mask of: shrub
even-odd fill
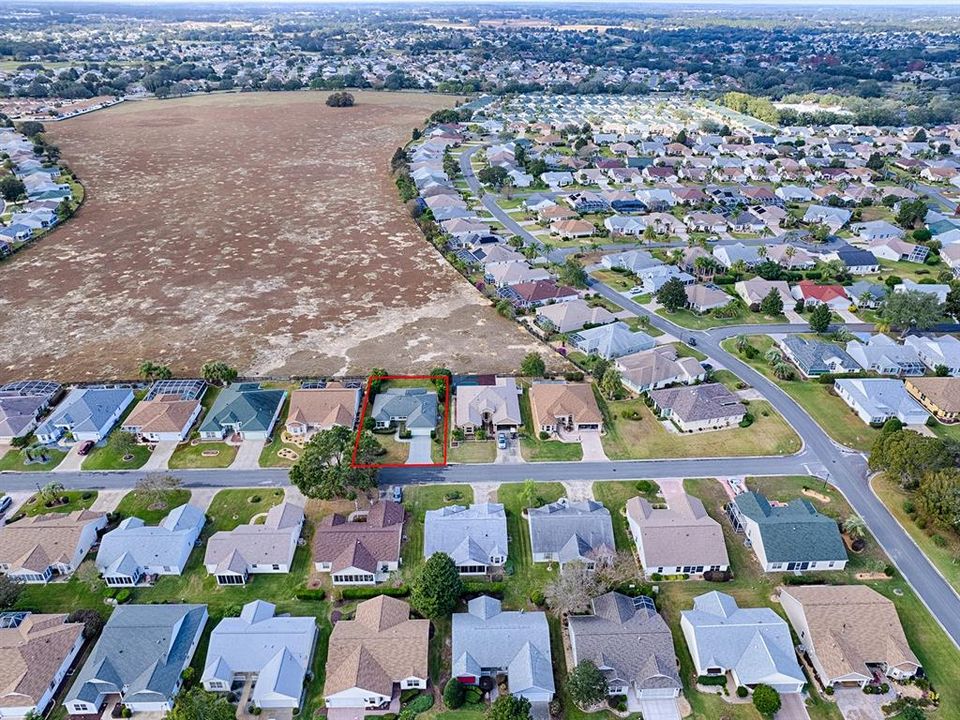
[[[658,582],[663,580],[663,575],[659,573],[653,573],[651,576],[651,580]]]
[[[727,681],[726,675],[702,675],[697,677],[697,683],[706,686],[724,686]]]
[[[927,525],[927,522],[925,518],[921,517],[920,517],[916,519],[916,524],[919,529],[925,529]]]
[[[834,695],[835,690],[833,686],[831,685],[826,687],[824,691],[826,695],[830,696]]]
[[[404,585],[397,587],[347,587],[340,590],[342,599],[347,600],[363,600],[372,598],[382,594],[392,597],[404,597],[409,595],[410,589]]]
[[[782,703],[779,693],[773,687],[763,684],[759,684],[754,688],[753,695],[753,703],[756,709],[764,716],[771,717],[779,711]]]
[[[543,441],[548,440],[550,436],[546,431],[540,431],[539,435],[539,439]]]
[[[259,495],[253,495],[248,498],[248,502],[252,504],[256,504],[261,502],[262,500],[261,496]]]
[[[121,589],[117,594],[115,598],[118,604],[122,604],[127,601],[130,597],[130,591],[127,589]]]
[[[635,487],[638,492],[646,494],[652,491],[654,487],[652,482],[648,480],[639,480],[635,485]]]
[[[476,595],[485,594],[493,596],[503,594],[505,587],[505,583],[501,582],[475,581],[463,581],[461,595]]]
[[[616,695],[614,696],[609,696],[607,702],[609,707],[620,712],[626,711],[627,707],[627,700],[625,695]]]
[[[132,717],[132,711],[130,707],[124,706],[121,711],[121,717],[125,718],[129,718]]]
[[[944,547],[948,544],[946,540],[941,534],[934,534],[931,538],[931,540],[935,546],[940,547]]]
[[[464,686],[455,678],[451,678],[444,687],[443,696],[444,703],[449,709],[456,710],[463,706],[466,694]]]
[[[736,693],[738,697],[742,698],[746,698],[749,693],[748,689],[743,685],[737,687]]]
[[[412,720],[419,714],[431,709],[434,703],[434,697],[430,694],[419,694],[403,708],[399,716],[399,720]]]
[[[295,595],[295,599],[303,601],[321,601],[325,599],[326,595],[325,590],[321,588],[315,589],[307,589],[299,591]]]
[[[754,420],[754,416],[750,413],[746,413],[741,421],[740,420],[739,426],[742,428],[746,428],[753,424]]]
[[[530,594],[529,598],[531,602],[535,605],[539,606],[543,606],[545,602],[545,596],[543,592],[539,590],[535,590]]]
[[[708,570],[703,573],[704,580],[711,582],[729,582],[732,578],[732,573],[728,570],[722,571]]]
[[[477,705],[483,702],[484,693],[479,687],[473,686],[465,687],[465,704],[472,705]]]
[[[913,515],[916,511],[916,506],[913,500],[908,499],[904,500],[902,505],[903,511],[909,515]]]
[[[582,382],[584,378],[584,373],[581,371],[571,371],[564,374],[564,379],[568,382]]]

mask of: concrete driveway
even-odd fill
[[[81,443],[77,443],[71,447],[67,454],[58,466],[51,471],[54,472],[72,472],[79,471],[86,456],[80,456],[77,452]]]
[[[90,508],[91,511],[98,512],[109,513],[116,509],[123,497],[127,494],[128,490],[111,490],[103,489],[98,491],[97,497],[94,501]]]
[[[229,467],[231,470],[240,469],[259,469],[259,459],[266,442],[265,440],[253,440],[245,439],[240,443],[236,457]]]
[[[608,459],[603,449],[600,432],[594,431],[582,431],[580,434],[580,440],[583,451],[583,461],[589,462],[600,461],[607,461]]]
[[[781,708],[774,716],[774,720],[809,720],[809,716],[801,693],[790,693],[781,695]]]
[[[164,442],[159,442],[155,445],[150,457],[144,465],[142,470],[149,471],[168,470],[168,463],[170,458],[179,444],[171,440]]]
[[[499,464],[512,463],[519,463],[524,462],[520,450],[519,439],[512,439],[508,436],[506,442],[506,448],[503,449],[497,448],[496,458],[494,462]]]
[[[882,696],[864,694],[860,688],[836,688],[834,698],[845,720],[884,720],[884,715],[881,709],[881,705],[891,700]]]
[[[432,441],[429,435],[414,435],[409,441],[409,453],[405,464],[428,464],[433,462],[431,453]]]
[[[644,720],[680,720],[680,714],[676,699],[641,699],[639,702],[640,711]]]

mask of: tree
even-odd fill
[[[379,392],[383,382],[382,378],[388,376],[388,373],[385,369],[376,367],[370,370],[370,389],[372,396]]]
[[[520,371],[523,376],[532,377],[543,377],[546,371],[545,363],[542,357],[537,352],[532,352],[527,354],[521,362]]]
[[[483,184],[491,186],[496,190],[500,190],[509,178],[508,172],[504,167],[498,166],[491,166],[482,169],[477,173],[477,177]]]
[[[47,483],[43,486],[38,494],[38,499],[44,503],[53,502],[62,496],[65,490],[63,483],[52,481]]]
[[[0,179],[0,193],[4,200],[12,202],[18,200],[26,195],[26,189],[25,185],[20,179],[13,175],[7,175]]]
[[[882,156],[877,152],[873,152],[869,157],[866,163],[867,168],[874,171],[881,171],[884,167],[884,161]]]
[[[452,378],[452,371],[444,367],[436,367],[431,370],[430,375],[434,378],[433,383],[438,395],[439,401],[444,402],[446,395],[446,391]]]
[[[355,98],[350,92],[334,92],[327,97],[325,102],[327,106],[334,107],[352,107],[355,103]]]
[[[97,610],[87,609],[78,609],[69,614],[67,618],[67,622],[84,624],[83,635],[87,640],[98,637],[105,623],[103,616]],[[84,563],[90,565],[96,569],[94,562]]]
[[[656,298],[659,303],[670,312],[674,312],[686,306],[687,301],[687,295],[683,284],[679,278],[674,277],[670,279],[657,291]]]
[[[236,710],[225,698],[219,695],[205,691],[200,685],[178,693],[173,709],[167,715],[168,720],[235,720]]]
[[[146,475],[137,482],[135,486],[135,492],[145,498],[151,505],[162,502],[171,493],[181,487],[181,480],[171,475],[161,472],[154,472]]]
[[[110,436],[106,444],[112,452],[121,457],[125,457],[133,453],[137,446],[136,437],[131,433],[120,430],[116,430]]]
[[[558,277],[563,284],[576,288],[581,289],[588,287],[588,275],[582,264],[572,257],[568,257],[558,273]]]
[[[735,347],[738,352],[743,353],[750,344],[749,337],[743,334],[738,334],[735,339]]]
[[[523,508],[528,508],[540,506],[536,480],[531,479],[524,480],[521,488],[520,497],[521,503]]]
[[[220,361],[208,361],[201,366],[201,377],[207,382],[211,384],[222,385],[226,385],[235,381],[238,376],[238,371],[225,363]]]
[[[369,431],[362,429],[357,449],[356,465],[352,464],[355,436],[353,430],[342,426],[335,426],[329,429],[319,431],[306,444],[299,458],[289,472],[290,482],[307,496],[326,500],[347,497],[351,491],[369,489],[376,486],[376,469],[357,466],[372,464],[383,449]]]
[[[150,361],[144,361],[139,366],[138,373],[141,378],[149,381],[161,379],[165,380],[172,378],[172,370],[166,365],[160,364]]]
[[[830,236],[830,230],[828,226],[822,223],[817,223],[809,227],[809,231],[812,239],[818,243],[824,243]]]
[[[771,316],[778,316],[783,314],[783,300],[778,290],[773,287],[763,299],[760,304],[760,310],[764,315]]]
[[[465,687],[454,677],[449,679],[443,691],[443,700],[444,704],[448,709],[455,710],[463,706],[466,695]]]
[[[773,687],[763,684],[759,684],[754,688],[753,695],[753,703],[758,712],[767,717],[771,717],[778,712],[781,706],[781,699],[779,693]]]
[[[24,588],[24,584],[13,580],[8,575],[0,575],[0,610],[12,609],[22,593]]]
[[[866,524],[862,517],[856,514],[850,514],[843,522],[843,530],[851,539],[861,539],[865,538],[867,530]]]
[[[781,380],[792,380],[795,376],[792,366],[785,362],[782,361],[776,362],[771,366],[775,377]]]
[[[420,614],[427,618],[436,619],[450,615],[455,608],[463,589],[463,583],[456,565],[446,553],[436,552],[422,565],[413,583],[411,594],[411,603]]]
[[[563,570],[551,581],[544,587],[544,596],[549,607],[558,615],[583,613],[590,609],[592,598],[602,593],[598,586],[597,575],[583,563],[578,561],[572,561],[564,565]]]
[[[613,400],[619,397],[623,392],[622,380],[620,371],[615,367],[611,365],[604,372],[600,380],[600,390],[607,399]]]
[[[953,282],[951,288],[947,295],[943,308],[944,314],[952,317],[960,323],[960,282]]]
[[[893,292],[888,294],[881,303],[879,309],[879,315],[889,326],[900,328],[905,332],[911,328],[927,329],[941,321],[943,317],[943,307],[936,296],[915,290],[908,290],[904,292]]]
[[[809,323],[811,330],[818,334],[822,334],[826,332],[829,327],[831,319],[831,312],[829,307],[824,303],[818,303],[810,314],[809,319]]]
[[[567,690],[573,700],[583,708],[588,708],[604,701],[607,694],[607,682],[603,674],[591,660],[582,660],[569,675],[567,681]]]
[[[912,200],[902,200],[896,215],[895,220],[900,226],[908,230],[912,230],[922,224],[925,218],[928,209],[924,200],[920,198]]]
[[[529,700],[524,697],[508,694],[500,694],[495,701],[491,704],[486,713],[486,720],[529,720],[531,705]]]
[[[931,522],[956,532],[960,529],[960,470],[952,467],[934,472],[925,473],[921,478],[915,494],[916,506],[921,515]]]
[[[45,132],[45,127],[41,122],[35,121],[25,121],[17,124],[17,129],[28,138],[32,139]]]
[[[944,443],[938,438],[924,436],[909,430],[900,430],[892,432],[883,432],[873,443],[868,461],[869,468],[876,472],[883,471],[892,479],[898,482],[903,489],[910,490],[916,489],[924,473],[948,468],[954,466],[954,459]]]

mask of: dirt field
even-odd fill
[[[250,374],[310,375],[361,372],[378,365],[392,372],[424,372],[437,365],[481,372],[514,370],[525,352],[542,348],[513,323],[505,320],[425,242],[399,202],[387,168],[391,153],[432,110],[452,104],[451,98],[409,94],[358,93],[356,108],[326,108],[324,92],[215,95],[183,100],[134,102],[48,126],[48,131],[87,188],[87,202],[67,225],[0,267],[0,378],[45,377],[64,379],[132,377],[142,359],[166,362],[178,373],[193,373],[208,359],[224,359]]]

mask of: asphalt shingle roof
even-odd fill
[[[804,499],[795,499],[785,504],[771,505],[763,495],[749,491],[736,496],[734,501],[742,514],[757,523],[762,538],[764,551],[769,562],[812,561],[847,561],[847,554],[835,520],[819,513],[810,502]]]

